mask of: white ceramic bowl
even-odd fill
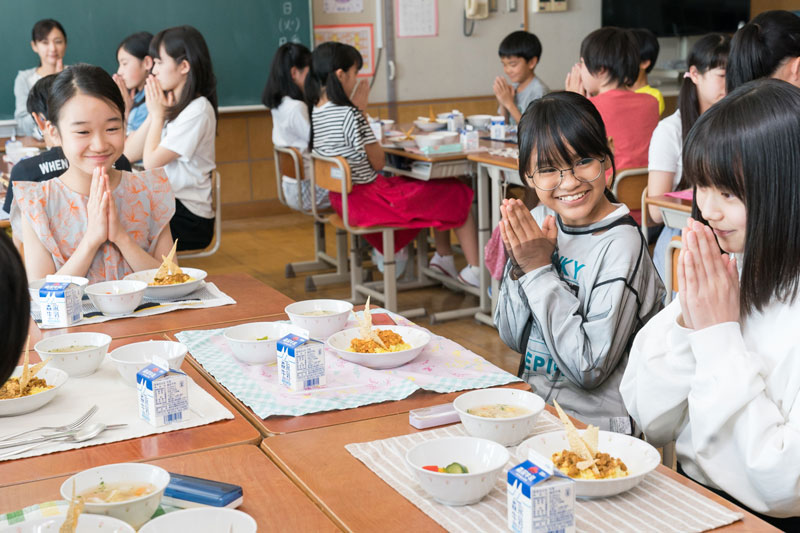
[[[432,133],[425,135],[415,135],[414,140],[417,146],[421,149],[430,148],[438,146],[444,143],[441,137]]]
[[[153,286],[149,285],[152,281],[158,269],[144,270],[127,275],[124,279],[131,280],[143,281],[148,284],[145,292],[145,296],[149,298],[166,300],[180,298],[189,294],[198,289],[207,275],[205,271],[193,268],[182,268],[183,272],[191,277],[190,281],[178,284],[159,286]]]
[[[336,352],[340,358],[360,365],[375,369],[386,369],[401,366],[415,359],[430,341],[430,335],[423,330],[402,326],[373,326],[379,330],[391,330],[400,335],[411,348],[403,351],[373,354],[369,353],[358,353],[350,351],[351,340],[360,336],[360,328],[351,328],[337,333],[329,337],[327,341],[327,346]]]
[[[440,139],[441,144],[451,144],[458,143],[459,137],[459,133],[454,131],[439,131],[428,134],[428,136],[432,136]]]
[[[107,334],[89,332],[58,335],[49,337],[40,341],[34,346],[35,350],[43,360],[51,358],[47,366],[63,370],[71,377],[85,377],[95,372],[102,362],[107,352],[112,339]],[[83,350],[71,352],[55,352],[51,350],[69,347],[72,346],[94,346]]]
[[[440,503],[455,506],[477,503],[492,490],[510,457],[505,447],[489,440],[472,437],[448,437],[426,441],[415,446],[406,452],[406,461],[409,468],[413,473],[424,490]],[[430,465],[445,467],[453,462],[457,462],[468,468],[469,474],[449,474],[430,471],[422,467]]]
[[[506,446],[512,446],[518,444],[533,432],[537,418],[544,408],[545,402],[537,395],[533,393],[516,389],[499,388],[470,391],[460,395],[454,402],[454,407],[458,414],[468,433],[473,436],[489,439]],[[468,414],[468,410],[477,407],[495,404],[503,404],[512,405],[523,408],[530,412],[526,415],[510,418],[489,418]]]
[[[34,301],[39,301],[39,289],[43,286],[47,279],[40,279],[38,280],[30,281],[28,285],[29,289],[30,298]],[[90,281],[86,278],[74,276],[70,276],[72,280],[72,282],[76,284],[81,287],[82,291],[84,292]]]
[[[54,388],[32,395],[26,396],[21,398],[5,399],[0,399],[0,416],[16,416],[34,411],[42,407],[52,400],[56,395],[60,387],[67,381],[68,377],[67,373],[56,368],[51,368],[47,365],[38,372],[36,377],[43,379]],[[22,366],[17,366],[11,377],[19,377],[22,373]]]
[[[491,120],[492,115],[476,114],[478,115],[471,115],[466,117],[469,124],[479,129],[485,129],[489,127]]]
[[[223,335],[236,358],[245,363],[254,365],[272,363],[277,360],[276,343],[284,336],[293,332],[298,333],[297,328],[290,324],[275,322],[255,322],[230,327],[223,331]],[[267,340],[256,340],[267,336]]]
[[[250,515],[238,510],[223,508],[191,508],[165,514],[149,522],[139,530],[139,533],[169,533],[180,532],[203,533],[255,533],[257,529],[257,523]]]
[[[107,281],[89,285],[85,291],[96,308],[105,315],[118,316],[132,313],[142,302],[147,284],[141,281],[129,280],[123,280]]]
[[[654,447],[643,440],[623,434],[605,431],[599,431],[598,450],[622,460],[628,469],[629,475],[622,478],[598,480],[574,480],[575,484],[576,496],[584,498],[598,498],[612,496],[628,490],[637,485],[643,478],[660,464],[660,455]],[[549,459],[556,453],[569,448],[565,431],[556,431],[537,435],[525,441],[517,447],[516,458],[521,462],[528,459],[528,451],[532,449],[542,456]]]
[[[85,503],[85,513],[110,516],[122,520],[137,529],[149,520],[159,506],[164,491],[170,479],[169,473],[160,467],[144,463],[115,463],[88,469],[73,475],[62,483],[60,493],[63,498],[70,502],[74,479],[76,495],[80,495],[103,482],[107,484],[123,483],[148,483],[154,485],[156,490],[149,494],[121,502],[109,503]]]
[[[289,316],[291,323],[309,331],[311,338],[323,340],[344,328],[353,308],[351,303],[339,300],[322,299],[308,300],[293,303],[285,307],[285,313]],[[304,314],[317,311],[331,311],[335,314],[320,316],[312,316]]]
[[[381,123],[384,134],[385,133],[392,130],[394,126],[395,122],[394,120],[390,119],[381,119]]]
[[[408,139],[403,135],[396,136],[390,137],[389,136],[388,141],[403,148],[412,148],[417,146],[417,145],[412,135],[412,139]]]
[[[446,128],[446,122],[440,122],[434,121],[434,122],[419,120],[415,120],[414,125],[420,130],[428,132],[440,130]]]
[[[83,513],[79,515],[77,527],[75,533],[136,533],[135,529],[125,522],[111,517]],[[0,533],[58,533],[66,517],[64,513],[59,515],[29,520],[6,527],[0,529]]]
[[[125,383],[133,387],[137,386],[136,377],[137,373],[151,363],[155,356],[168,361],[170,368],[179,369],[182,364],[188,349],[185,345],[179,342],[150,340],[146,341],[128,344],[117,348],[108,355],[109,359],[114,362],[119,373]]]

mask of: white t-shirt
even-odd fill
[[[648,171],[674,172],[672,190],[676,189],[681,178],[682,174],[682,128],[680,110],[659,122],[652,135],[649,147],[649,154]]]
[[[14,117],[17,122],[16,131],[16,136],[33,136],[40,140],[41,138],[32,115],[27,110],[27,99],[30,92],[37,81],[42,77],[36,72],[38,67],[19,71],[14,83],[15,109]]]
[[[311,160],[308,148],[310,136],[310,123],[308,106],[303,102],[284,95],[279,106],[271,110],[273,123],[272,140],[274,146],[294,147],[302,152],[305,176],[310,176],[311,168]]]
[[[162,130],[161,146],[179,154],[179,157],[169,163],[164,167],[175,195],[193,214],[206,218],[213,218],[211,191],[211,173],[215,168],[215,149],[216,119],[212,104],[204,97],[197,97],[174,120],[167,123]]]

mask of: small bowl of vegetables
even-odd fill
[[[492,489],[510,458],[509,453],[505,447],[493,441],[474,437],[462,436],[428,440],[413,447],[406,454],[407,465],[425,491],[438,502],[447,505],[458,506],[476,503],[486,496]]]

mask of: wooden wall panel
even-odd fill
[[[241,162],[225,163],[218,164],[218,169],[221,179],[221,195],[223,204],[235,202],[244,202],[252,200],[252,192],[250,172],[250,163],[246,161]]]

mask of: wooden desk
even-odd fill
[[[317,501],[324,511],[345,531],[395,531],[404,533],[408,531],[444,531],[439,525],[378,477],[344,448],[348,443],[369,441],[418,432],[410,426],[406,414],[390,416],[292,434],[271,437],[264,440],[261,447],[307,494]],[[764,522],[688,479],[660,465],[660,470],[672,478],[726,507],[743,513],[745,519],[717,531],[748,532],[777,531]],[[308,459],[313,457],[325,457],[322,461]],[[328,480],[339,480],[335,484]]]
[[[259,532],[268,531],[339,531],[337,527],[326,517],[302,491],[297,487],[255,446],[236,446],[230,448],[186,454],[171,458],[147,461],[171,472],[222,481],[243,486],[244,502],[238,509],[251,515],[257,521]],[[68,476],[62,476],[40,481],[35,481],[0,489],[0,513],[11,512],[38,503],[62,499],[59,492],[60,486]]]
[[[168,457],[200,450],[208,450],[242,444],[257,444],[261,438],[259,432],[221,396],[207,380],[185,361],[182,368],[195,382],[229,410],[235,417],[230,420],[225,420],[202,426],[101,445],[27,458],[0,462],[0,487],[25,482],[69,474],[103,464],[117,462],[138,462]],[[153,339],[166,340],[163,334],[127,338],[113,341],[110,350],[125,344]],[[38,359],[33,353],[31,359]],[[120,387],[126,386],[120,382]]]
[[[216,284],[219,289],[233,298],[237,303],[231,306],[201,309],[186,309],[153,316],[113,320],[99,324],[82,325],[64,328],[41,330],[32,319],[30,324],[31,346],[45,337],[67,333],[86,331],[100,331],[116,339],[146,334],[162,333],[173,330],[181,330],[193,327],[209,327],[215,324],[240,320],[248,320],[283,313],[285,306],[293,302],[290,298],[245,273],[213,274],[206,279]]]
[[[692,209],[692,200],[686,200],[664,195],[659,195],[655,196],[647,196],[644,200],[644,209],[651,205],[658,207],[661,211],[665,226],[680,229],[685,228],[686,219],[690,216]]]

